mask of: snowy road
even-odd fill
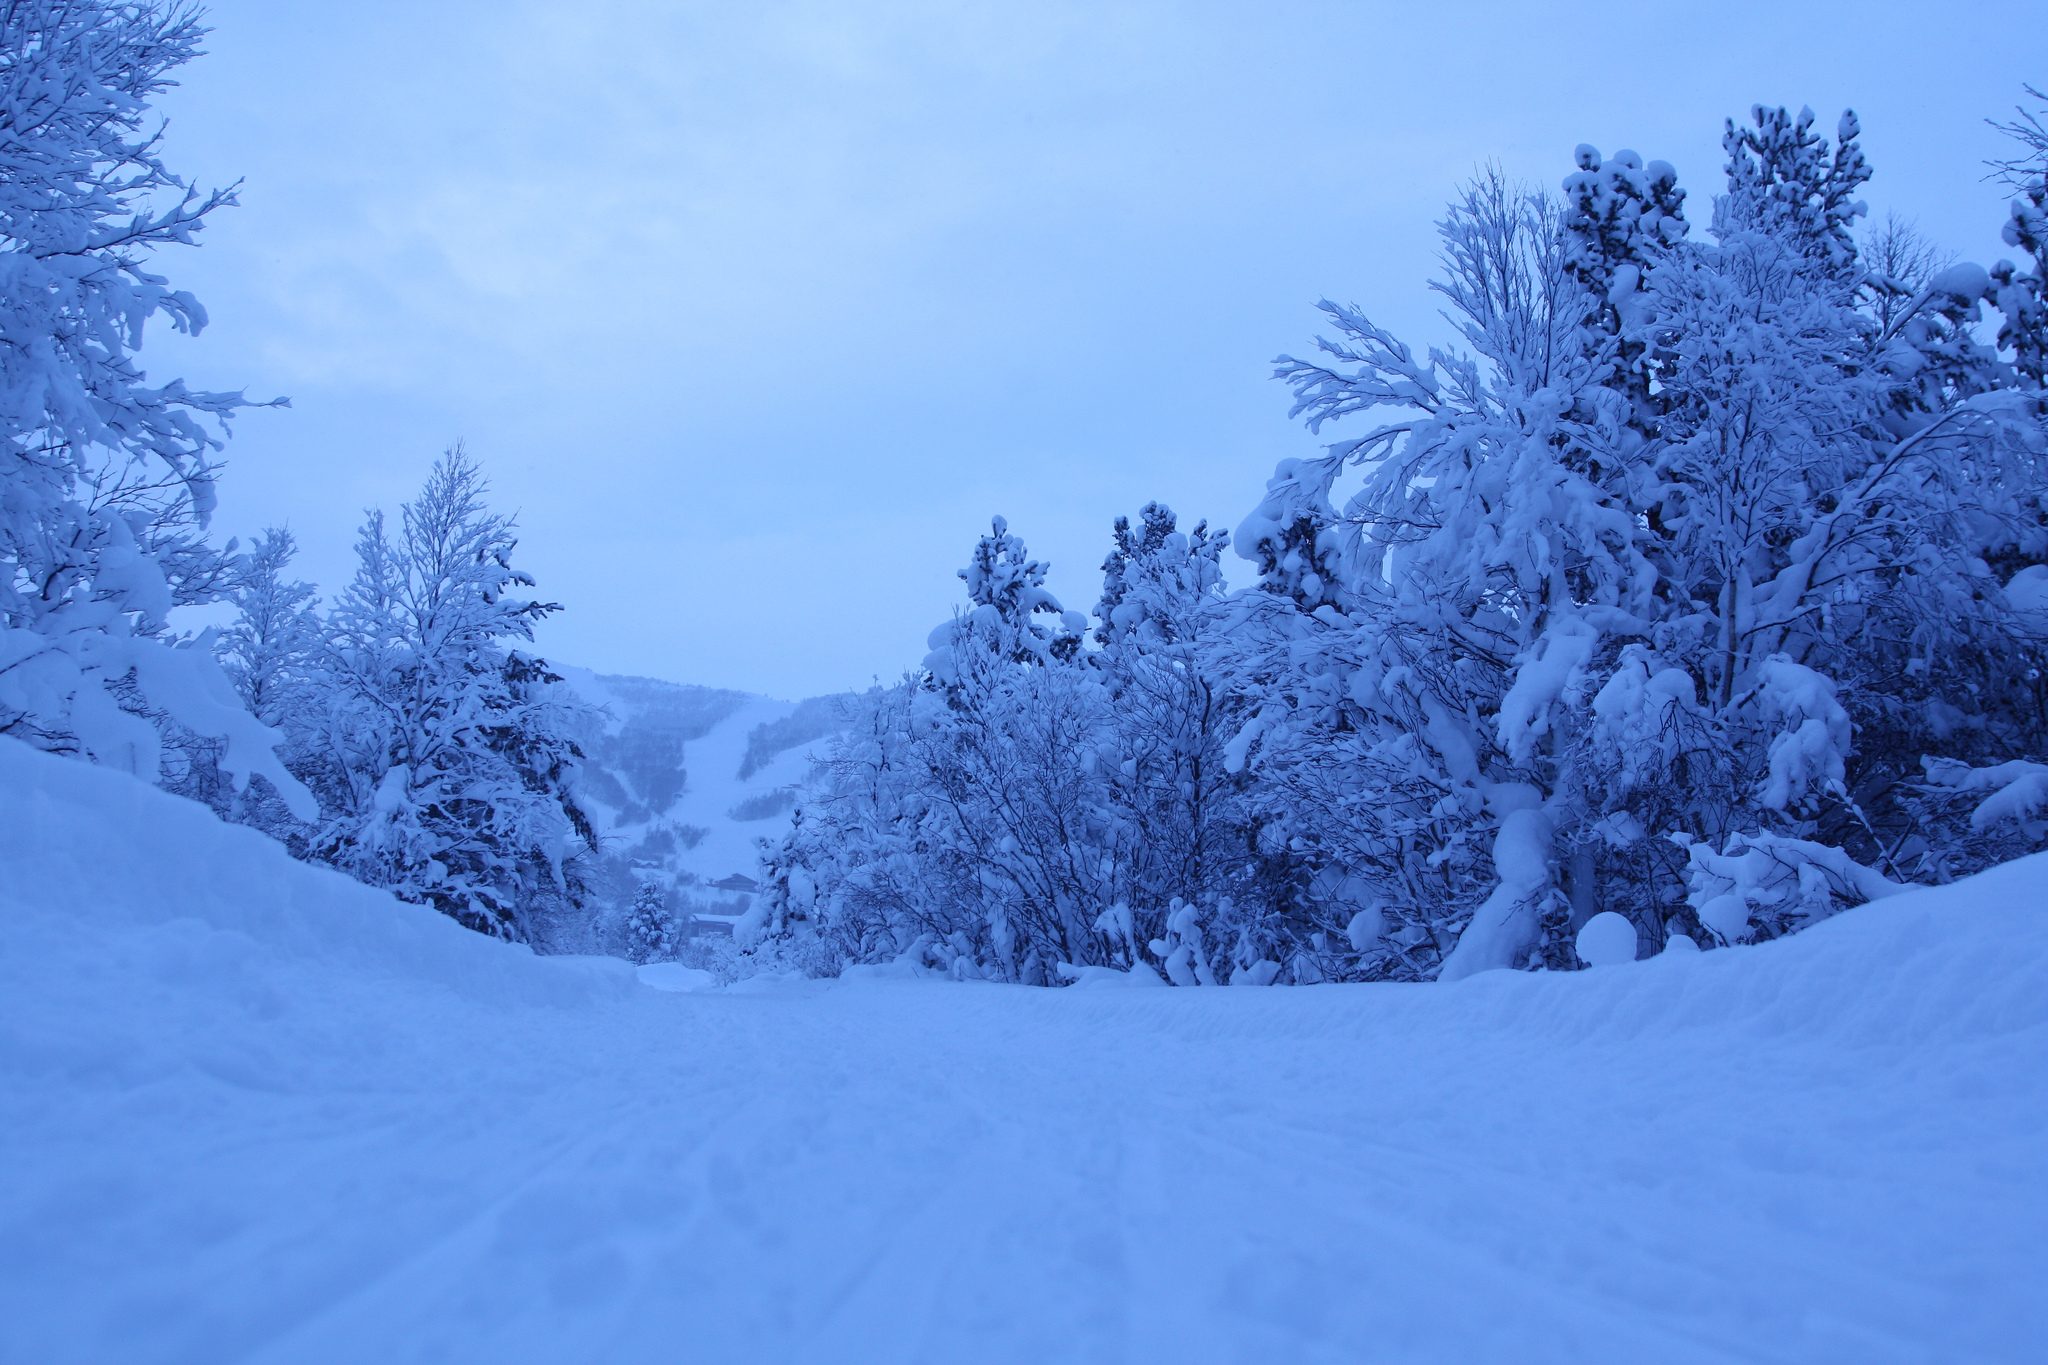
[[[596,965],[527,959],[321,873],[112,774],[0,752],[0,787],[18,812],[0,831],[6,947],[0,958],[0,1358],[8,1362],[252,1362],[1542,1361],[2014,1362],[2037,1359],[2047,1328],[2048,935],[2038,859],[1956,888],[1871,906],[1781,945],[1548,978],[1494,972],[1452,987],[1050,991],[924,982],[774,983],[750,993],[662,994]]]

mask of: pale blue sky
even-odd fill
[[[1361,3],[736,3],[213,0],[211,51],[167,100],[172,164],[204,182],[246,175],[245,203],[162,267],[209,305],[214,325],[194,344],[157,335],[143,353],[152,372],[295,402],[242,420],[221,499],[224,535],[288,521],[304,544],[303,574],[337,587],[363,506],[402,501],[443,445],[465,438],[523,524],[522,562],[567,609],[542,637],[549,654],[590,667],[797,696],[896,675],[959,597],[955,571],[991,512],[1009,516],[1073,608],[1093,604],[1109,520],[1153,498],[1229,526],[1250,510],[1276,458],[1313,449],[1269,374],[1273,354],[1311,348],[1319,296],[1341,298],[1425,341],[1440,332],[1425,286],[1441,204],[1480,162],[1554,185],[1581,140],[1673,161],[1701,210],[1719,181],[1721,119],[1760,101],[1862,115],[1874,213],[1896,207],[1965,258],[1995,258],[2003,200],[1980,167],[2025,80],[2045,81],[2038,3],[1428,5]]]

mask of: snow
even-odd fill
[[[1992,793],[1972,811],[1970,826],[1981,829],[2001,819],[2030,820],[2048,801],[2048,766],[2019,759],[1978,769],[1954,761],[1922,759],[1929,785],[1965,792],[1983,791]]]
[[[1541,656],[1522,661],[1500,706],[1500,740],[1504,749],[1519,761],[1526,760],[1536,743],[1549,729],[1549,707],[1583,671],[1600,641],[1599,631],[1574,616],[1559,619],[1543,636]]]
[[[759,697],[748,701],[703,738],[685,748],[685,760],[689,768],[689,783],[670,815],[709,831],[700,845],[678,856],[680,864],[708,880],[736,873],[757,875],[758,839],[778,837],[790,824],[787,812],[752,821],[734,821],[727,814],[748,796],[793,783],[804,774],[806,753],[820,745],[807,745],[779,755],[746,781],[738,778],[748,732],[756,726],[784,717],[795,708],[793,704]]]
[[[732,694],[734,705],[682,748],[687,781],[682,793],[653,813],[667,823],[691,826],[705,832],[698,843],[671,856],[674,869],[708,882],[736,873],[757,875],[760,838],[777,839],[791,824],[786,809],[755,820],[734,820],[729,813],[750,798],[790,786],[804,777],[811,752],[824,749],[823,741],[804,743],[777,754],[747,777],[740,777],[749,735],[756,727],[787,718],[799,704],[746,694]],[[607,685],[606,677],[575,666],[557,666],[573,692],[588,704],[609,709],[614,733],[637,715],[636,703]],[[605,833],[630,838],[643,826],[619,822],[616,811],[602,799],[585,794]],[[668,687],[677,692],[702,691],[643,679],[630,679],[643,687]]]
[[[1507,810],[1494,841],[1493,859],[1500,878],[1492,895],[1476,909],[1468,925],[1445,960],[1439,977],[1447,982],[1508,965],[1536,934],[1535,899],[1549,880],[1548,852],[1556,830],[1550,812],[1527,806]],[[1515,790],[1510,784],[1497,784],[1494,793],[1504,796]]]
[[[1450,985],[1104,991],[959,984],[874,969],[838,982],[758,978],[747,991],[692,989],[608,959],[541,959],[318,869],[127,776],[5,743],[0,758],[0,1295],[6,1361],[160,1363],[1010,1361],[2014,1362],[2035,1359],[2048,1324],[2048,1183],[2040,1157],[2048,1090],[2048,862],[2033,857],[1949,887],[1898,894],[1774,942],[1571,973],[1484,972]]]
[[[697,991],[711,989],[715,984],[715,976],[707,970],[688,967],[672,961],[646,963],[637,968],[636,976],[640,982],[657,990],[670,991]]]
[[[1638,936],[1634,924],[1623,915],[1610,911],[1593,914],[1581,928],[1576,936],[1575,949],[1579,957],[1590,967],[1614,966],[1635,961],[1638,953]]]
[[[1758,693],[1765,715],[1787,727],[1771,740],[1768,753],[1769,773],[1760,797],[1763,806],[1782,812],[1812,784],[1840,792],[1845,775],[1845,757],[1851,746],[1852,725],[1847,711],[1838,703],[1835,682],[1781,654],[1767,659],[1759,671]]]

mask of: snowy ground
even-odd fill
[[[608,961],[535,960],[313,868],[127,778],[0,745],[0,1360],[20,1364],[895,1361],[1994,1362],[2039,1360],[2047,1333],[2048,861],[2033,858],[1966,885],[1869,906],[1781,944],[1547,978],[1493,972],[1450,987],[1054,991],[910,981],[757,984],[751,993],[662,993]]]

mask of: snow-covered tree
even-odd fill
[[[1870,293],[1872,315],[1881,332],[1889,331],[1892,325],[1931,282],[1956,261],[1954,252],[1943,250],[1925,236],[1915,223],[1892,211],[1861,243],[1859,254],[1865,270],[1865,283]]]
[[[807,780],[787,834],[763,855],[761,895],[735,932],[739,947],[752,954],[773,953],[767,945],[815,942],[857,962],[889,961],[914,948],[920,933],[911,926],[934,915],[926,906],[926,893],[937,889],[919,876],[920,861],[928,849],[922,830],[922,773],[913,747],[911,709],[921,690],[918,678],[908,677],[894,686],[873,688],[848,703],[848,726],[835,737]]]
[[[305,703],[304,693],[317,663],[321,626],[313,605],[317,594],[312,584],[287,577],[298,544],[289,529],[266,529],[238,561],[230,597],[237,609],[236,621],[218,637],[217,650],[230,679],[247,708],[266,725],[284,729],[292,706]]]
[[[327,707],[315,722],[324,818],[311,855],[415,902],[433,905],[473,929],[516,940],[545,942],[550,930],[578,914],[586,897],[582,871],[594,848],[594,832],[574,796],[573,779],[582,754],[572,737],[588,719],[544,661],[517,647],[556,606],[516,595],[534,581],[511,565],[513,523],[485,506],[486,485],[478,465],[458,447],[437,461],[420,497],[404,506],[396,533],[373,511],[358,537],[358,572],[329,615],[320,664]]]
[[[1323,304],[1343,335],[1322,345],[1343,369],[1281,358],[1310,426],[1390,406],[1407,412],[1315,460],[1286,460],[1234,541],[1262,570],[1259,584],[1235,598],[1214,668],[1252,709],[1228,755],[1278,792],[1301,823],[1292,840],[1315,871],[1327,945],[1352,952],[1346,975],[1433,976],[1464,920],[1505,881],[1508,904],[1550,914],[1549,884],[1519,889],[1547,867],[1550,826],[1541,791],[1508,753],[1496,726],[1515,658],[1533,647],[1544,622],[1532,603],[1569,564],[1583,577],[1615,576],[1600,505],[1618,472],[1584,455],[1590,437],[1619,433],[1643,417],[1635,370],[1617,336],[1622,311],[1596,295],[1620,274],[1631,301],[1643,257],[1676,232],[1659,220],[1644,234],[1640,179],[1655,183],[1660,216],[1672,197],[1664,170],[1625,154],[1609,169],[1585,148],[1571,191],[1588,245],[1559,230],[1564,208],[1543,196],[1511,194],[1491,175],[1469,189],[1440,226],[1447,277],[1438,284],[1476,357],[1434,350],[1424,360],[1355,309]],[[1341,472],[1361,466],[1366,482],[1340,513],[1329,492]]]
[[[1079,613],[1066,612],[1044,585],[1048,565],[1030,559],[1022,540],[1009,532],[1006,518],[994,517],[990,534],[979,538],[971,563],[958,574],[967,587],[969,607],[932,631],[924,668],[947,688],[962,684],[961,668],[982,657],[1027,666],[1076,658],[1087,622]],[[1057,626],[1040,620],[1040,616],[1052,617]]]
[[[1973,512],[1966,529],[1978,545],[1977,588],[2002,603],[2010,614],[1977,630],[1964,647],[1908,661],[1919,678],[1954,680],[1946,690],[1929,687],[1923,710],[1885,728],[1915,825],[1907,846],[1939,876],[1963,873],[2042,846],[2048,830],[2036,817],[2037,764],[2025,760],[2048,749],[2048,532],[2048,510],[2029,479],[2048,455],[2048,384],[2044,384],[2044,357],[2048,357],[2048,137],[2041,110],[2022,107],[2013,121],[1995,125],[2017,143],[2015,155],[1991,163],[1996,176],[2016,192],[2001,236],[2025,255],[2025,265],[2001,259],[1988,271],[1967,263],[1940,269],[1910,294],[1884,332],[1883,366],[1897,393],[1891,428],[1945,448],[1966,444],[1981,455],[1958,470],[2001,499]],[[1988,311],[2000,319],[1996,336],[1987,342],[1979,325]]]
[[[1022,543],[998,517],[961,574],[970,606],[933,632],[923,673],[892,696],[877,698],[868,723],[852,731],[828,764],[849,813],[876,836],[858,849],[856,879],[839,895],[841,878],[827,878],[843,940],[917,952],[959,974],[1036,982],[1052,980],[1056,962],[1095,960],[1094,920],[1108,903],[1114,872],[1101,850],[1098,749],[1105,716],[1100,680],[1079,661],[1085,617],[1065,611],[1044,585],[1046,565],[1030,559]],[[831,803],[822,803],[805,825],[816,836],[832,827]]]
[[[0,7],[0,732],[56,752],[81,753],[153,780],[159,772],[164,727],[218,740],[219,761],[240,782],[259,771],[305,815],[311,802],[270,751],[274,737],[240,707],[203,642],[176,642],[166,634],[165,616],[174,605],[211,600],[225,590],[229,563],[202,538],[214,501],[212,453],[221,448],[228,416],[246,404],[241,395],[192,391],[179,381],[152,386],[135,359],[147,322],[159,317],[179,331],[197,332],[206,320],[198,302],[148,269],[155,247],[191,244],[210,213],[235,201],[232,189],[200,194],[167,168],[146,122],[149,101],[172,84],[170,73],[193,57],[204,30],[189,5],[108,0],[22,0]]]
[[[1848,115],[1830,146],[1810,115],[1760,108],[1726,135],[1728,190],[1715,204],[1711,241],[1690,239],[1671,167],[1581,147],[1559,213],[1540,196],[1511,207],[1483,181],[1444,220],[1446,294],[1471,355],[1433,350],[1425,361],[1354,310],[1324,305],[1340,329],[1334,365],[1281,361],[1310,424],[1392,408],[1398,415],[1316,460],[1286,462],[1236,541],[1262,568],[1217,666],[1255,709],[1237,748],[1313,822],[1297,837],[1321,865],[1318,888],[1348,911],[1360,974],[1431,976],[1508,965],[1575,965],[1572,935],[1597,910],[1624,912],[1654,946],[1670,924],[1712,940],[1793,928],[1783,916],[1701,928],[1692,876],[1702,862],[1666,837],[1845,849],[1898,875],[1912,829],[1899,782],[1944,711],[2018,725],[2027,643],[1989,565],[2034,563],[2041,552],[2041,431],[2023,366],[1971,343],[1956,303],[1975,283],[1950,270],[1886,329],[1863,307],[1872,296],[1852,232],[1867,171]],[[1363,485],[1339,512],[1330,489],[1350,469]]]
[[[1141,510],[1141,531],[1118,518],[1097,611],[1099,649],[1089,659],[1106,683],[1114,748],[1101,756],[1106,808],[1120,862],[1118,931],[1133,962],[1150,952],[1176,984],[1228,979],[1261,963],[1285,965],[1303,979],[1320,978],[1312,927],[1300,918],[1300,869],[1287,847],[1290,814],[1258,791],[1249,775],[1230,772],[1225,749],[1244,719],[1237,702],[1208,669],[1224,618],[1220,556],[1230,539],[1202,524],[1183,534],[1172,510],[1153,502]]]
[[[744,935],[769,940],[803,924],[858,961],[910,954],[962,975],[1044,983],[1060,961],[1095,961],[1104,949],[1094,921],[1111,902],[1114,863],[1101,855],[1098,738],[1106,717],[1101,679],[1081,659],[1085,616],[1065,611],[1044,585],[1046,569],[998,517],[961,574],[970,605],[932,633],[923,670],[894,689],[878,689],[862,702],[854,725],[832,746],[781,847],[769,854],[762,906]]]
[[[289,531],[272,529],[263,532],[248,551],[229,558],[227,598],[238,609],[234,622],[214,640],[214,652],[244,708],[282,737],[277,751],[287,770],[302,779],[317,774],[318,764],[309,753],[310,717],[321,705],[319,654],[322,628],[313,604],[313,585],[287,577],[297,547]],[[184,762],[166,764],[165,786],[213,807],[222,817],[260,828],[302,853],[311,828],[306,811],[288,806],[268,780],[253,780],[238,790],[219,772],[220,742],[174,732],[172,748]]]
[[[642,883],[635,895],[629,912],[626,929],[629,953],[634,961],[643,963],[672,960],[680,943],[680,929],[671,903],[673,899],[671,889],[651,880]]]
[[[2002,259],[1988,272],[1994,286],[1986,295],[2003,320],[1996,341],[2002,352],[2010,352],[2018,385],[2038,395],[2048,384],[2048,124],[2048,93],[2029,85],[2025,92],[2045,105],[2031,110],[2022,106],[2012,122],[1994,125],[2018,145],[2015,155],[1992,163],[2003,182],[2017,193],[2000,235],[2005,243],[2024,252],[2032,264],[2031,272]]]

